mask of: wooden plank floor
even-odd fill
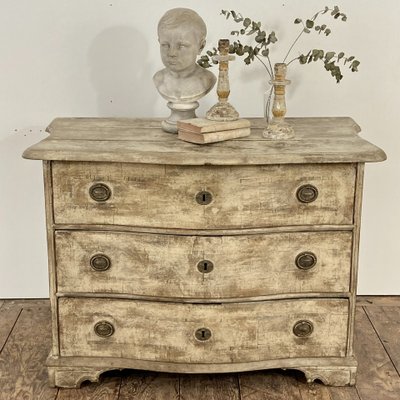
[[[215,375],[180,375],[131,370],[106,372],[98,384],[85,382],[79,390],[50,388],[47,384],[47,374],[44,363],[50,349],[50,309],[48,300],[0,300],[0,400],[86,400],[90,399],[97,400],[159,400],[241,400],[400,400],[400,297],[360,297],[357,304],[355,349],[359,365],[356,387],[339,388],[327,387],[319,383],[307,384],[302,372],[277,370]]]

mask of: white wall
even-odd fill
[[[294,0],[212,1],[181,1],[161,0],[144,2],[127,0],[0,0],[0,177],[2,184],[0,191],[0,298],[23,297],[44,297],[48,296],[46,249],[41,163],[22,159],[21,154],[25,148],[46,136],[43,129],[56,116],[122,116],[126,117],[161,116],[168,114],[165,105],[154,88],[151,79],[153,73],[162,67],[157,44],[156,27],[158,20],[167,9],[179,6],[193,8],[203,17],[209,27],[208,44],[216,44],[219,38],[224,37],[236,26],[219,15],[221,9],[230,7],[276,30],[279,41],[273,59],[279,62],[299,28],[291,23],[295,17],[307,17],[325,6],[325,2],[313,0],[302,2]],[[295,66],[288,73],[292,82],[287,99],[289,116],[351,116],[361,125],[363,137],[387,151],[388,159],[385,163],[367,165],[366,171],[360,259],[359,294],[400,294],[399,245],[398,228],[400,224],[400,190],[399,183],[400,141],[399,137],[400,37],[398,30],[400,3],[396,0],[375,1],[345,0],[338,5],[349,15],[346,23],[329,20],[333,32],[330,37],[305,36],[294,54],[316,47],[354,54],[361,60],[360,73],[348,72],[339,86],[320,65]],[[260,65],[247,66],[236,60],[231,69],[231,101],[243,116],[261,116],[266,77]],[[201,104],[199,115],[212,105],[214,97],[210,94]]]

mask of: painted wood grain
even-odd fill
[[[252,134],[246,138],[205,146],[200,146],[180,141],[177,136],[162,132],[157,120],[86,119],[61,119],[53,123],[49,129],[51,136],[26,150],[23,154],[24,158],[53,160],[124,162],[161,164],[208,165],[279,164],[296,163],[366,162],[383,161],[387,157],[382,150],[358,136],[359,128],[350,118],[298,118],[290,121],[296,131],[296,139],[286,141],[267,141],[262,138],[263,119],[253,120]]]
[[[284,165],[256,167],[188,167],[153,165],[54,162],[53,167],[53,194],[55,223],[79,223],[123,225],[196,229],[197,228],[225,228],[325,224],[348,224],[353,222],[353,208],[355,177],[355,164],[320,165],[317,167],[309,165],[288,166]],[[314,202],[303,203],[298,200],[296,193],[300,187],[307,184],[315,186],[318,191],[318,196]],[[107,185],[111,191],[111,197],[106,201],[99,202],[92,199],[89,194],[90,187],[99,183]],[[204,206],[196,201],[196,194],[206,190],[212,194],[212,201]]]
[[[239,384],[237,375],[232,374],[228,375],[180,375],[180,400],[194,400],[198,399],[217,400],[240,400],[239,389]]]
[[[202,363],[247,362],[289,357],[341,357],[345,355],[347,333],[348,303],[345,299],[291,300],[260,302],[234,303],[207,305],[100,299],[59,298],[60,324],[60,347],[62,356],[126,357],[136,359],[172,362]],[[299,338],[293,334],[293,327],[299,320],[309,320],[314,326],[314,332],[307,338]],[[106,321],[114,325],[115,333],[106,339],[95,335],[94,326],[101,321]],[[195,332],[203,327],[211,330],[211,339],[202,341],[195,338]]]
[[[400,375],[400,305],[398,300],[398,306],[366,306],[365,310],[384,347],[397,371]]]
[[[55,399],[58,390],[48,386],[47,371],[45,365],[45,361],[51,347],[51,330],[50,311],[48,307],[42,308],[35,307],[23,309],[16,325],[7,341],[0,355],[0,400],[14,400],[29,399],[48,400]]]
[[[317,232],[283,233],[267,235],[204,237],[109,232],[57,231],[55,236],[58,292],[71,293],[119,293],[168,297],[213,299],[237,297],[251,297],[275,294],[298,293],[329,293],[349,291],[352,239],[352,232]],[[305,252],[312,252],[317,258],[316,266],[309,270],[300,269],[296,265],[297,256]],[[96,271],[91,267],[90,260],[99,255],[108,257],[111,267],[104,271]],[[197,265],[204,260],[213,264],[212,272],[200,272]]]
[[[130,131],[129,139],[134,140],[142,140],[147,138],[137,134],[138,129],[148,130],[161,127],[162,118],[117,118],[80,117],[76,118],[55,118],[45,130],[55,138],[69,138],[84,139],[86,134],[93,140],[101,140],[106,135],[111,137],[110,132],[113,136],[126,129]],[[314,134],[326,134],[328,135],[337,134],[347,135],[352,133],[357,135],[361,130],[360,126],[350,117],[298,117],[296,118],[287,118],[290,123],[296,126],[297,130],[303,131],[312,129]],[[264,129],[266,121],[262,118],[247,118],[251,123],[252,127],[258,129]],[[171,135],[163,131],[163,137],[173,139],[177,135]],[[330,131],[326,132],[321,132],[320,127],[325,127]]]
[[[52,163],[48,161],[43,161],[43,169],[44,185],[45,201],[46,223],[47,252],[48,258],[49,284],[50,303],[52,315],[52,339],[52,354],[56,356],[59,355],[58,334],[58,314],[56,297],[57,285],[57,276],[55,260],[55,248],[54,237],[55,233],[53,228],[54,224],[53,186],[52,177]]]
[[[400,397],[400,378],[381,342],[363,309],[358,306],[356,316],[355,352],[359,365],[357,379],[357,390],[362,400],[376,400],[377,398],[388,400],[398,400]]]
[[[136,371],[132,371],[124,376],[123,376],[118,400],[184,400],[179,395],[179,375],[150,372]]]

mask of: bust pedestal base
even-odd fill
[[[187,119],[196,118],[195,110],[199,107],[199,103],[196,101],[188,103],[170,102],[167,103],[167,106],[171,109],[171,113],[168,119],[162,121],[161,126],[164,131],[171,133],[178,133],[177,122],[179,120]]]

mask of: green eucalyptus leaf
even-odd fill
[[[333,16],[340,12],[339,8],[338,6],[334,6],[334,8],[331,13],[332,17]]]
[[[312,32],[309,30],[311,29],[306,28],[305,29],[304,27],[303,32],[308,33]]]
[[[249,25],[250,27],[251,22],[250,18],[245,18],[243,22],[243,24],[245,27],[246,29]]]
[[[327,52],[325,55],[325,59],[326,61],[330,61],[335,55],[335,52],[330,51],[332,52]]]
[[[299,59],[300,64],[306,64],[307,60],[307,56],[306,56],[302,54],[303,55],[300,55],[298,59]]]
[[[328,27],[327,30],[326,28],[324,32],[327,37],[331,32],[331,31]]]
[[[344,57],[344,52],[340,52],[337,57],[338,59],[338,60]]]
[[[302,22],[302,19],[298,18],[297,17],[294,21],[294,24],[298,24]]]
[[[276,43],[278,39],[277,39],[274,31],[273,31],[269,34],[268,38],[268,42],[272,43]]]
[[[261,54],[265,57],[267,57],[269,54],[269,49],[264,49],[266,50],[263,50]]]
[[[306,22],[306,27],[310,29],[313,28],[314,24],[314,21],[308,19]]]
[[[361,64],[360,63],[358,60],[354,60],[351,65],[350,67],[351,67],[352,72],[354,72],[358,71],[357,67]]]

